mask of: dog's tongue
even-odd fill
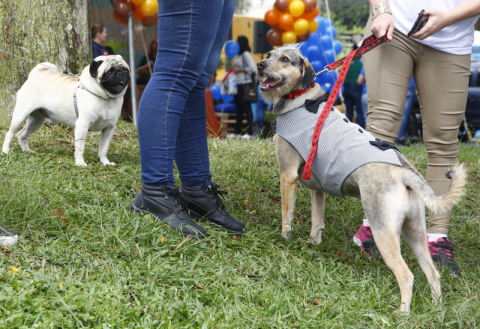
[[[262,82],[261,81],[261,86],[262,88],[266,88],[270,86],[271,87],[275,85],[277,84],[275,83],[277,83],[275,79],[272,79],[270,78],[266,80]]]

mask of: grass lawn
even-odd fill
[[[120,122],[110,147],[109,158],[117,167],[103,167],[97,160],[99,134],[89,133],[86,149],[87,169],[74,166],[73,130],[58,126],[41,128],[32,136],[30,144],[35,154],[22,153],[15,138],[10,156],[0,155],[0,223],[16,231],[21,238],[18,245],[0,250],[0,327],[5,328],[309,328],[480,328],[480,229],[479,218],[480,148],[470,145],[461,145],[460,160],[468,168],[469,180],[466,195],[454,211],[451,227],[451,237],[456,246],[455,256],[462,273],[462,278],[442,277],[443,305],[435,307],[424,275],[409,248],[402,240],[403,254],[415,277],[412,311],[409,316],[398,316],[394,312],[400,305],[400,293],[395,277],[382,260],[368,260],[351,241],[363,218],[361,203],[355,199],[344,200],[327,196],[325,240],[319,245],[306,244],[310,228],[310,192],[303,187],[299,187],[292,240],[282,239],[279,176],[272,140],[233,141],[209,139],[212,174],[220,189],[228,191],[225,203],[232,215],[247,223],[248,233],[241,238],[216,231],[205,223],[208,239],[193,241],[146,216],[130,214],[127,207],[141,185],[139,152],[136,131],[132,125]],[[426,154],[423,145],[400,148],[424,176],[426,166]],[[0,125],[1,144],[9,122]]]

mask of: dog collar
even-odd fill
[[[315,81],[312,80],[312,82],[308,89],[305,90],[301,89],[297,89],[290,92],[285,95],[281,96],[282,99],[295,99],[296,97],[301,95],[305,93],[315,86]]]

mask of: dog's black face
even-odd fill
[[[99,77],[99,83],[104,89],[112,94],[118,94],[122,92],[127,86],[130,81],[130,71],[125,61],[123,60],[112,60],[107,62],[107,65],[102,66],[103,61],[92,61],[90,65],[90,75],[94,78]]]
[[[297,45],[290,45],[274,50],[268,53],[267,59],[261,61],[257,63],[257,75],[259,79],[261,87],[261,94],[265,99],[275,103],[276,99],[295,89],[308,89],[312,82],[315,75],[313,68],[307,59],[303,57],[297,49]]]

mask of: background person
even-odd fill
[[[108,36],[106,27],[102,24],[94,24],[91,29],[92,43],[92,50],[93,58],[95,58],[99,56],[105,55],[105,56],[109,54],[106,49],[102,46],[105,41],[106,41],[107,37]]]
[[[362,94],[362,86],[357,83],[358,77],[363,66],[362,62],[358,59],[353,59],[349,68],[346,75],[344,82],[344,88],[343,95],[346,108],[346,115],[349,120],[352,121],[354,113],[354,107],[356,111],[355,119],[356,117],[356,123],[365,129],[365,123],[361,100]],[[356,50],[359,46],[354,45],[352,50]]]
[[[227,211],[220,197],[224,192],[218,190],[218,186],[212,182],[208,156],[205,89],[217,67],[221,51],[226,39],[232,20],[236,0],[212,0],[207,7],[203,1],[177,0],[175,1],[159,1],[158,36],[158,50],[153,75],[146,87],[140,102],[138,118],[138,133],[140,149],[143,188],[131,203],[130,210],[141,213],[148,213],[185,235],[204,237],[207,232],[189,216],[204,218],[232,233],[241,234],[246,225],[231,216]],[[173,165],[174,159],[180,175],[181,188],[175,187]]]
[[[436,194],[441,195],[447,190],[451,181],[444,176],[447,169],[458,162],[458,129],[463,118],[466,105],[470,72],[471,52],[474,35],[474,25],[480,13],[480,0],[439,1],[429,0],[391,0],[387,3],[379,0],[369,0],[373,10],[365,30],[365,38],[373,32],[377,38],[386,34],[391,41],[364,55],[364,65],[367,78],[369,105],[367,130],[375,136],[389,143],[394,144],[399,132],[410,79],[414,76],[423,124],[423,135],[428,157],[426,179]],[[453,245],[447,235],[452,211],[439,214],[430,213],[428,227],[428,238],[431,254],[434,261],[439,263],[441,272],[449,266],[451,275],[459,275],[460,272],[454,260]],[[375,243],[369,225],[375,226],[366,219],[355,236],[360,242],[362,251],[375,250]],[[429,19],[422,29],[408,38],[407,34],[412,27],[419,13],[423,8]]]
[[[158,39],[154,39],[150,44],[148,54],[144,55],[140,61],[139,66],[136,71],[138,76],[137,83],[139,85],[147,85],[147,84],[151,77],[149,68],[149,64],[147,60],[147,55],[153,73],[153,68],[155,63],[158,47]]]
[[[242,131],[242,123],[245,114],[247,121],[247,125],[248,125],[246,133],[244,137],[248,139],[253,136],[253,115],[251,107],[251,102],[244,101],[242,98],[246,85],[253,83],[252,74],[256,72],[256,67],[249,45],[247,36],[238,36],[237,41],[240,46],[240,50],[237,58],[233,66],[233,71],[236,75],[237,89],[237,94],[233,96],[237,114],[236,117],[235,134],[240,135]]]

